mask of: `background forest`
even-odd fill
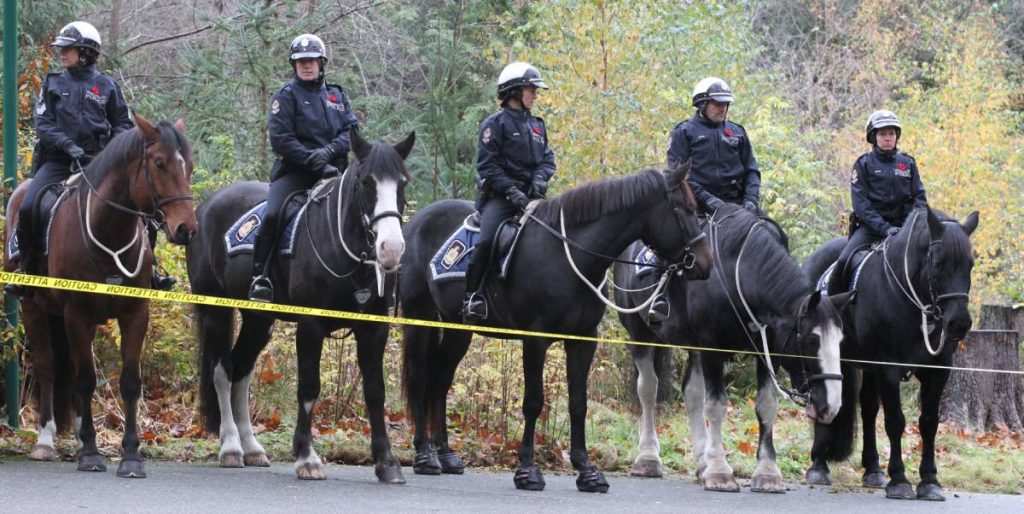
[[[105,41],[100,67],[120,80],[132,109],[151,118],[185,118],[197,153],[193,189],[200,200],[220,187],[239,180],[266,179],[272,160],[265,127],[270,96],[291,76],[286,49],[293,36],[309,31],[322,37],[331,50],[328,81],[343,85],[367,135],[399,137],[415,129],[419,140],[408,165],[414,176],[407,215],[440,198],[472,198],[477,125],[495,108],[494,81],[504,63],[525,59],[538,67],[552,90],[543,92],[534,112],[547,121],[559,168],[551,192],[663,162],[670,129],[691,114],[690,93],[697,80],[710,74],[726,79],[737,94],[729,116],[749,131],[762,172],[764,208],[788,230],[796,257],[801,261],[819,244],[843,232],[849,207],[848,181],[854,159],[867,150],[863,124],[874,109],[893,109],[904,123],[900,149],[917,158],[931,204],[961,219],[973,210],[981,211],[981,226],[972,239],[976,255],[972,302],[1014,303],[1024,301],[1024,204],[1024,1],[783,0],[699,2],[672,0],[472,0],[22,0],[19,4],[20,103],[19,108],[19,172],[27,171],[34,139],[30,110],[42,76],[56,66],[48,44],[63,24],[80,18],[96,25]],[[519,354],[514,341],[475,345],[457,380],[452,421],[484,464],[506,464],[518,436]],[[160,443],[199,435],[192,418],[193,342],[187,306],[156,304],[146,368],[150,442]],[[321,434],[345,434],[329,441],[360,439],[363,428],[353,341],[341,338],[325,347]],[[285,456],[289,430],[274,431],[294,413],[293,350],[286,325],[258,369],[254,413],[271,438],[280,431]],[[632,367],[625,349],[602,347],[592,380],[593,416],[627,410]],[[555,352],[547,372],[549,415],[545,430],[555,463],[567,437],[561,352]],[[393,331],[388,399],[397,433],[405,435],[397,369],[400,333]],[[97,349],[103,377],[116,378],[116,327],[110,325]],[[182,249],[162,246],[163,264],[187,285]],[[798,473],[806,459],[806,427],[802,426],[788,474]],[[628,463],[630,443],[622,443],[606,468]],[[176,455],[205,457],[201,439]],[[111,405],[101,426],[120,427],[117,412]],[[615,335],[622,331],[610,316],[603,331]],[[676,450],[682,470],[686,444],[681,440]],[[736,399],[742,404],[747,391],[739,380]],[[107,392],[96,401],[113,405]]]

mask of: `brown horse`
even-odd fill
[[[81,174],[53,216],[46,257],[42,260],[41,275],[146,288],[150,286],[153,255],[145,237],[145,220],[158,221],[172,243],[187,244],[198,228],[189,187],[193,167],[191,146],[184,134],[184,121],[152,123],[136,115],[137,128],[118,134]],[[39,395],[39,439],[29,458],[36,460],[52,460],[59,457],[53,445],[55,432],[68,429],[72,403],[75,410],[74,424],[79,442],[78,469],[84,471],[106,471],[105,461],[96,446],[91,405],[97,379],[93,362],[92,343],[97,325],[115,317],[120,327],[122,367],[118,384],[125,405],[124,454],[117,473],[121,477],[146,477],[138,450],[137,405],[142,386],[140,358],[149,320],[149,300],[57,290],[41,289],[22,299],[22,315]],[[18,211],[28,180],[15,189],[7,207],[4,242],[12,235],[7,227],[16,227]],[[5,269],[10,270],[14,265],[5,258]]]

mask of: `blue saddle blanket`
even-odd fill
[[[40,248],[42,255],[48,255],[48,245],[54,216],[57,210],[67,197],[69,193],[67,189],[61,189],[59,195],[53,203],[46,211],[46,224],[41,243]],[[16,230],[9,230],[10,236],[7,242],[7,252],[9,260],[16,260],[21,258],[19,243]],[[44,189],[42,195],[47,195],[53,189]],[[41,200],[44,204],[49,199],[44,196]]]
[[[224,239],[228,256],[232,255],[252,252],[256,239],[256,235],[265,215],[267,202],[263,201],[249,210],[235,221],[225,234]],[[307,207],[305,203],[287,224],[282,232],[278,242],[278,252],[284,256],[293,256],[298,224],[306,212]]]
[[[470,261],[472,253],[479,238],[479,227],[469,222],[475,215],[470,215],[449,237],[439,248],[430,261],[430,268],[432,280],[436,282],[445,282],[464,278]],[[500,263],[500,278],[506,278],[509,264],[515,246],[518,241],[518,231],[510,247],[502,256]],[[502,251],[495,248],[496,253]],[[495,237],[500,240],[500,236]]]
[[[651,248],[646,245],[641,245],[633,257],[636,277],[640,277],[651,273],[658,269],[662,266],[662,262]]]
[[[868,261],[877,252],[871,251],[862,251],[855,254],[851,262],[854,268],[854,271],[844,292],[853,292],[857,290],[858,281],[865,266]],[[839,261],[836,261],[831,264],[818,279],[816,285],[816,290],[823,293],[827,293],[831,276]]]

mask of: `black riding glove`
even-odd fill
[[[530,192],[530,196],[535,198],[544,197],[548,188],[547,179],[541,174],[534,176],[531,186]]]
[[[521,209],[525,209],[529,202],[527,195],[523,193],[520,189],[514,186],[511,186],[505,190],[506,199]]]
[[[757,212],[757,206],[755,202],[749,200],[744,202],[743,207],[743,208],[752,213],[756,214]]]
[[[338,168],[329,164],[324,166],[320,174],[320,178],[325,179],[336,177],[340,174]]]
[[[73,143],[66,148],[65,152],[71,159],[75,161],[80,160],[85,156],[85,151],[80,147]]]
[[[716,197],[710,197],[705,203],[708,209],[712,215],[720,208],[725,205],[724,201]]]
[[[319,172],[328,164],[331,159],[332,150],[329,145],[312,151],[307,158],[305,164],[309,169],[315,172]]]
[[[897,235],[900,230],[900,227],[896,227],[892,226],[894,227],[890,227],[885,231],[886,237],[892,237],[896,235]]]

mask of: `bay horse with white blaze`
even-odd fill
[[[52,277],[150,288],[153,256],[146,237],[145,219],[159,222],[172,243],[187,245],[197,228],[190,188],[193,167],[191,146],[184,134],[184,121],[151,123],[137,114],[135,128],[117,135],[76,178],[53,216],[41,273]],[[106,471],[105,460],[96,445],[91,405],[96,382],[92,345],[97,326],[112,318],[118,320],[122,366],[118,385],[125,405],[123,456],[116,475],[123,477],[146,477],[139,452],[137,415],[142,386],[140,359],[149,320],[149,300],[136,298],[107,296],[60,290],[38,289],[21,300],[23,320],[39,395],[39,439],[28,458],[35,460],[53,460],[60,458],[53,445],[55,434],[68,428],[72,404],[74,408],[74,425],[79,442],[78,469],[84,471]],[[16,227],[18,212],[28,180],[17,187],[8,204],[4,241],[11,237],[8,227]]]

